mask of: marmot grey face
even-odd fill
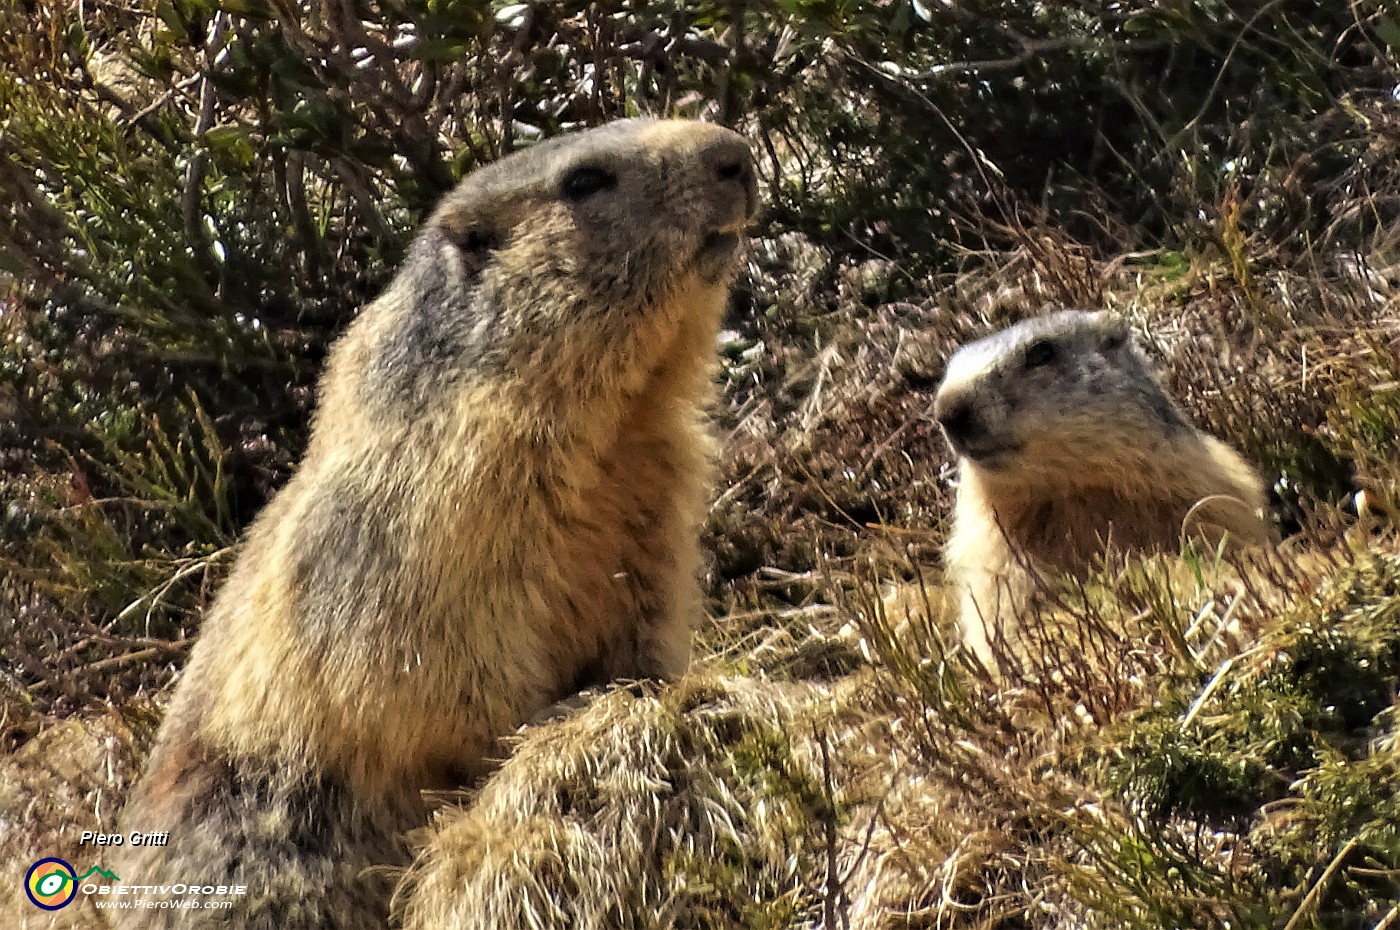
[[[516,319],[500,318],[494,324],[531,331],[568,325],[569,320],[532,318],[530,303],[540,307],[550,302],[508,292],[521,281],[551,280],[557,288],[582,292],[570,302],[582,312],[633,315],[656,303],[688,273],[708,284],[727,284],[735,269],[740,232],[756,212],[757,196],[750,151],[744,138],[722,127],[687,121],[625,120],[537,145],[474,172],[441,205],[422,236],[453,269],[466,290],[479,292],[473,307],[518,310]]]
[[[1075,484],[1074,476],[1106,458],[1120,462],[1124,454],[1120,437],[1128,426],[1132,435],[1163,438],[1190,427],[1159,385],[1146,357],[1132,339],[1125,324],[1105,313],[1063,311],[1023,322],[960,348],[950,359],[935,402],[935,415],[955,453],[991,474],[1014,467],[1021,479],[1037,473],[1058,484]],[[1150,454],[1152,442],[1143,444],[1143,453]]]
[[[736,270],[741,233],[757,210],[756,182],[747,141],[728,129],[693,120],[625,120],[543,142],[475,171],[444,199],[418,236],[386,297],[397,309],[374,351],[375,365],[389,380],[405,381],[403,394],[421,400],[447,388],[455,374],[469,370],[555,381],[584,393],[641,353],[638,342],[669,341],[684,322],[664,316],[692,303],[675,298],[703,290],[723,296]]]

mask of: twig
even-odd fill
[[[158,655],[184,651],[193,643],[194,639],[175,640],[167,644],[153,646],[134,652],[108,658],[74,669],[66,678],[78,676],[87,677],[95,673],[104,672],[130,664],[135,664]],[[55,686],[52,680],[46,680],[37,683],[30,688],[31,693],[44,690],[49,686]]]
[[[1151,50],[1163,47],[1165,43],[1159,40],[1129,40],[1117,43],[1107,43],[1099,39],[1082,37],[1067,37],[1051,39],[1035,39],[1018,36],[1017,41],[1022,46],[1021,51],[1007,58],[954,62],[933,66],[923,71],[901,76],[909,80],[926,80],[949,74],[983,74],[1010,71],[1021,67],[1033,59],[1057,52],[1085,49],[1124,52]]]
[[[149,117],[172,100],[176,92],[184,92],[202,81],[206,75],[202,73],[196,73],[185,78],[163,92],[152,102],[134,113],[128,115],[124,113],[122,121],[127,126],[135,124],[144,125]]]
[[[1235,656],[1225,660],[1207,685],[1202,691],[1183,718],[1180,727],[1181,731],[1185,731],[1214,692],[1224,679],[1224,677],[1234,665]]]
[[[222,12],[215,15],[205,46],[202,67],[199,74],[200,92],[199,111],[194,129],[193,152],[187,166],[181,204],[182,214],[187,240],[200,268],[211,278],[217,278],[217,268],[204,232],[202,202],[202,191],[208,156],[204,149],[204,140],[209,130],[213,127],[215,114],[215,91],[208,75],[224,45],[224,37],[229,21],[228,14]]]
[[[1375,924],[1372,930],[1387,930],[1400,919],[1400,905],[1394,905],[1382,918],[1379,922]]]
[[[232,552],[232,547],[226,547],[201,558],[193,559],[186,563],[167,580],[129,604],[111,621],[104,627],[104,631],[113,627],[129,616],[144,603],[149,600],[151,602],[146,614],[146,624],[150,622],[152,615],[164,596],[173,586],[186,577],[196,572],[207,570],[210,565]]]
[[[1332,859],[1322,874],[1309,890],[1283,930],[1295,930],[1307,914],[1312,910],[1321,894],[1333,876],[1339,869],[1346,858],[1362,839],[1361,834],[1350,839]]]
[[[823,785],[826,807],[823,826],[826,840],[826,858],[823,901],[823,930],[835,930],[849,927],[846,912],[847,900],[838,860],[838,841],[836,825],[836,805],[829,745],[827,739],[813,724],[813,737],[819,747],[822,761]]]

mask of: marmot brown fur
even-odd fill
[[[475,172],[447,197],[419,232],[395,281],[359,317],[331,352],[307,454],[294,476],[249,529],[234,570],[208,615],[146,771],[124,815],[123,831],[168,832],[168,846],[126,847],[112,865],[125,886],[146,886],[145,903],[168,897],[159,887],[191,883],[247,886],[230,910],[134,909],[111,912],[120,928],[240,927],[244,930],[360,930],[385,926],[393,867],[408,864],[404,830],[426,823],[419,790],[459,784],[481,772],[501,736],[582,686],[614,679],[672,675],[686,666],[692,629],[702,614],[697,545],[713,453],[702,410],[710,398],[714,345],[756,193],[748,145],[730,130],[695,122],[636,119],[545,142]]]
[[[1074,574],[1088,569],[1110,544],[1119,551],[1177,550],[1184,536],[1236,546],[1260,543],[1270,538],[1264,483],[1238,453],[1194,427],[1164,390],[1125,323],[1106,313],[1066,311],[1031,319],[960,348],[951,357],[935,403],[935,414],[960,462],[954,525],[946,550],[946,568],[958,590],[960,635],[986,664],[993,659],[992,640],[1009,636],[1032,588],[1031,570],[1043,568]]]

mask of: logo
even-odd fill
[[[44,858],[31,865],[25,877],[25,889],[30,901],[40,908],[51,911],[60,909],[70,903],[76,895],[78,879],[74,870],[70,864],[60,858]]]
[[[92,866],[83,875],[77,876],[72,866],[64,860],[52,857],[39,860],[30,867],[25,878],[25,891],[32,903],[45,910],[58,910],[70,903],[77,894],[79,883],[95,874],[112,881],[120,881],[119,876],[99,866]]]

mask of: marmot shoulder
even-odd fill
[[[426,823],[419,791],[458,784],[482,771],[504,734],[578,688],[620,677],[669,676],[686,666],[692,628],[700,616],[698,529],[708,489],[712,443],[705,422],[715,341],[756,194],[749,147],[730,130],[695,122],[630,120],[544,142],[475,172],[448,195],[419,231],[398,274],[331,350],[307,452],[292,479],[250,527],[230,578],[214,602],[175,694],[150,763],[124,814],[124,829],[169,833],[168,846],[127,849],[115,867],[126,885],[165,886],[193,881],[245,886],[231,910],[133,909],[116,912],[121,927],[356,930],[385,926],[391,889],[385,868],[408,864],[403,832]]]
[[[1264,481],[1236,451],[1192,425],[1164,388],[1124,321],[1104,312],[1062,311],[1025,321],[962,347],[951,356],[935,402],[935,415],[958,459],[957,502],[945,562],[960,595],[959,622],[964,639],[985,661],[992,656],[988,638],[1008,635],[1028,593],[1030,567],[1076,574],[1088,568],[1110,544],[1119,551],[1176,550],[1184,536],[1241,547],[1270,539]]]

